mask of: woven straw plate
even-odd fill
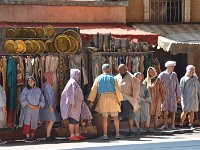
[[[5,52],[6,51],[8,53],[16,53],[17,48],[17,44],[12,40],[9,40],[5,41],[5,42],[3,46]]]
[[[17,45],[17,49],[16,53],[22,53],[26,52],[26,43],[25,45],[24,41],[20,40],[16,40],[15,42]]]
[[[29,31],[29,37],[32,38],[36,38],[36,34],[35,30],[31,29]]]
[[[55,36],[56,35],[56,31],[54,27],[50,25],[49,25],[45,27],[46,35],[47,37],[51,38]]]
[[[13,29],[7,29],[6,33],[6,37],[9,38],[14,38],[16,35],[16,31]]]
[[[33,44],[33,50],[32,48],[33,51],[31,52],[36,54],[40,52],[40,44],[35,40],[31,40],[31,41]]]
[[[69,52],[71,45],[71,44],[70,40],[68,36],[64,34],[61,34],[59,35],[55,38],[54,43],[56,50],[61,53],[65,53]]]
[[[40,53],[46,52],[44,51],[46,50],[45,43],[41,40],[37,40],[38,44],[39,42],[40,48]]]
[[[26,40],[25,42],[26,46],[26,52],[29,53],[33,53],[33,44],[30,40]]]
[[[43,27],[37,27],[35,30],[38,38],[42,38],[45,37],[45,31]]]

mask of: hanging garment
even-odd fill
[[[133,74],[137,72],[138,72],[139,63],[140,61],[139,62],[139,57],[137,56],[138,57],[133,57],[132,62],[132,72]]]
[[[140,56],[139,63],[139,69],[138,67],[139,73],[140,71],[143,75],[144,73],[144,56]]]
[[[2,77],[1,84],[2,85],[5,90],[6,88],[6,71],[7,67],[6,69],[7,65],[7,59],[5,58],[1,58],[0,61],[0,72]]]
[[[25,82],[28,78],[28,77],[32,76],[32,71],[33,73],[32,68],[32,64],[31,59],[29,56],[26,60],[25,58]]]
[[[131,72],[132,70],[132,56],[128,56],[128,60],[127,65],[128,71]]]
[[[7,84],[9,93],[8,96],[8,125],[11,127],[15,126],[14,125],[14,117],[16,106],[16,95],[17,79],[17,61],[14,57],[10,57],[8,58],[7,71]]]
[[[96,77],[100,74],[101,74],[101,67],[102,63],[101,60],[101,56],[95,55],[92,57],[92,73],[93,81],[94,81]]]
[[[45,56],[43,56],[39,58],[39,63],[37,72],[39,79],[40,84],[42,87],[44,80],[43,82],[43,78],[42,78],[45,71]]]
[[[36,85],[39,87],[41,87],[41,84],[38,72],[39,68],[39,66],[40,58],[38,57],[37,56],[34,60],[34,76],[36,81]]]

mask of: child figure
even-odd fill
[[[139,110],[135,113],[135,117],[134,119],[136,123],[137,131],[138,134],[140,134],[139,123],[141,123],[143,128],[147,129],[149,128],[150,118],[149,108],[151,100],[151,95],[145,84],[142,83],[142,74],[139,72],[138,72],[134,74],[134,77],[136,77],[140,83],[140,93],[139,97],[138,102],[140,106]]]
[[[6,108],[6,95],[5,91],[1,85],[0,86],[0,128],[4,128],[4,127],[6,124],[7,113]],[[2,141],[0,138],[0,144],[5,144],[6,142],[7,141]]]

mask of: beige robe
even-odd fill
[[[133,76],[130,72],[127,72],[127,73],[123,79],[122,78],[120,74],[117,75],[116,78],[120,87],[122,93],[125,99],[129,101],[134,108],[134,112],[137,112],[139,106],[138,104],[138,100],[140,92],[140,84],[138,80],[134,77]]]
[[[98,96],[97,100],[98,98],[97,104],[95,108],[95,111],[99,113],[108,113],[117,112],[121,112],[120,103],[123,99],[123,97],[120,91],[119,85],[118,84],[116,80],[115,81],[115,89],[116,93],[103,93],[99,95]],[[98,85],[98,76],[95,80],[90,92],[89,96],[88,97],[88,101],[92,101],[92,103],[95,99],[97,95]]]
[[[165,88],[162,82],[158,77],[155,82],[154,80],[153,84],[152,82],[151,85],[147,87],[151,94],[151,98],[150,111],[150,115],[154,115],[159,116],[161,115],[161,103],[165,101],[167,97],[166,89]],[[144,82],[144,84],[148,85],[147,84],[147,79],[145,79]]]

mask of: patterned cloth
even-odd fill
[[[185,75],[185,76],[181,78],[180,82],[181,94],[181,100],[182,110],[187,112],[192,111],[196,112],[197,111],[199,110],[199,105],[200,89],[200,84],[198,78],[196,76],[190,77],[189,77]]]
[[[159,73],[159,77],[163,83],[166,88],[167,94],[167,98],[165,102],[161,104],[161,107],[163,111],[166,111],[177,112],[177,98],[181,96],[180,88],[179,86],[179,82],[177,76],[178,75],[174,72],[173,72],[170,74],[166,71]]]

